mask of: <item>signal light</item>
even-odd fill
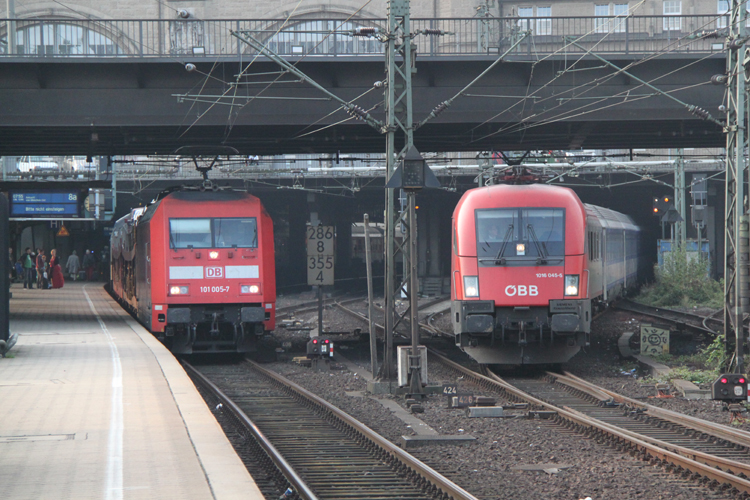
[[[662,216],[667,213],[668,210],[673,207],[672,199],[668,196],[664,196],[660,197],[655,197],[652,199],[653,203],[652,209],[654,215]]]
[[[313,344],[317,344],[318,342],[318,340],[317,339],[313,339]]]
[[[747,400],[748,394],[748,389],[747,380],[743,375],[737,374],[727,373],[722,375],[712,384],[712,399],[719,400],[729,403],[743,401]]]

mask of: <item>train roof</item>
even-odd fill
[[[575,206],[582,207],[580,200],[574,191],[567,187],[542,184],[512,185],[506,183],[472,189],[465,192],[458,206],[466,205],[466,208],[476,209],[481,208],[492,208],[500,206],[511,207],[529,206],[556,207],[571,207]]]
[[[588,217],[595,217],[600,223],[603,228],[608,229],[621,229],[635,231],[640,231],[640,228],[634,222],[631,217],[616,211],[594,205],[584,204]]]

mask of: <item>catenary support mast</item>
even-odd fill
[[[744,357],[746,349],[746,335],[743,326],[743,314],[748,311],[750,295],[748,291],[748,241],[746,193],[747,169],[747,161],[745,157],[748,136],[746,128],[747,108],[746,72],[743,63],[746,51],[746,23],[747,13],[744,0],[732,0],[727,40],[727,121],[725,129],[727,137],[726,154],[725,216],[724,301],[724,325],[726,346],[729,359],[727,372],[744,373]]]

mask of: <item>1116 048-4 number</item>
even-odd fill
[[[230,291],[230,288],[227,284],[227,286],[203,286],[199,287],[201,293],[225,293]]]

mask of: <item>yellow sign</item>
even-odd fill
[[[669,353],[669,345],[670,329],[648,324],[641,324],[641,339],[640,343],[641,347],[641,354],[652,355],[664,354]]]
[[[57,233],[57,236],[61,237],[70,236],[70,234],[66,227],[63,224]]]

